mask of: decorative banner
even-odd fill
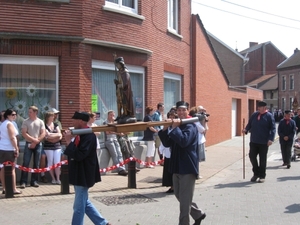
[[[91,97],[91,108],[92,112],[97,112],[98,110],[98,95],[96,94],[92,94]]]

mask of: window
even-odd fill
[[[286,107],[286,105],[285,98],[282,98],[281,101],[281,109],[283,109],[283,111]]]
[[[117,114],[116,87],[114,83],[114,80],[116,76],[115,67],[113,63],[106,62],[95,60],[93,60],[92,67],[92,96],[94,100],[96,99],[94,108],[92,110],[100,113],[100,119],[96,121],[96,125],[102,125],[107,117],[107,111],[114,110]],[[144,68],[142,67],[130,66],[126,65],[129,71],[130,75],[131,82],[133,94],[133,101],[135,105],[135,115],[138,121],[142,121],[144,117]],[[141,132],[134,132],[134,136],[141,136],[144,134]],[[125,61],[126,64],[126,58]]]
[[[28,117],[28,107],[35,104],[39,109],[39,118],[43,119],[45,112],[49,111],[53,108],[58,108],[58,58],[54,57],[8,56],[0,56],[0,106],[1,110],[12,108],[17,111],[18,116],[16,121],[20,129],[22,124],[22,121]]]
[[[294,90],[294,75],[292,74],[288,77],[291,78],[289,80],[289,85],[290,83],[289,87],[290,85],[290,90]]]
[[[273,99],[274,97],[274,92],[272,90],[270,93],[270,99]]]
[[[181,100],[181,76],[174,74],[166,72],[164,74],[164,99],[165,111],[168,112],[172,107],[176,105],[176,102]]]
[[[107,6],[115,8],[129,12],[137,14],[138,12],[138,0],[106,0],[105,6]]]
[[[286,76],[282,76],[282,89],[283,91],[286,90]]]
[[[287,109],[293,109],[293,103],[294,99],[295,98],[291,97],[289,99],[289,108]],[[284,107],[284,109],[285,109],[285,108]]]
[[[178,30],[178,0],[168,0],[168,29],[172,32],[179,33]]]

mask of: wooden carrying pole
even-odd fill
[[[95,132],[112,131],[118,133],[122,133],[136,131],[143,131],[147,129],[147,127],[156,126],[168,126],[172,125],[172,121],[156,121],[154,122],[141,122],[122,124],[109,124],[101,126],[97,126],[89,128],[79,129],[72,129],[71,132],[73,135],[77,135],[91,133]],[[190,123],[199,122],[199,118],[197,117],[192,117],[194,118],[183,119],[181,120],[181,124],[186,124]]]

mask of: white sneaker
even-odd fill
[[[53,179],[51,183],[53,184],[56,184],[56,181],[54,180]]]
[[[59,180],[58,179],[56,183],[59,185],[61,184],[61,181]]]

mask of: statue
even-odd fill
[[[116,85],[117,106],[117,110],[118,114],[116,121],[120,124],[128,123],[132,123],[136,122],[136,119],[134,113],[134,109],[133,96],[129,71],[127,70],[123,57],[119,57],[114,60],[115,64],[115,65],[118,70],[116,73],[116,79],[113,80]]]

